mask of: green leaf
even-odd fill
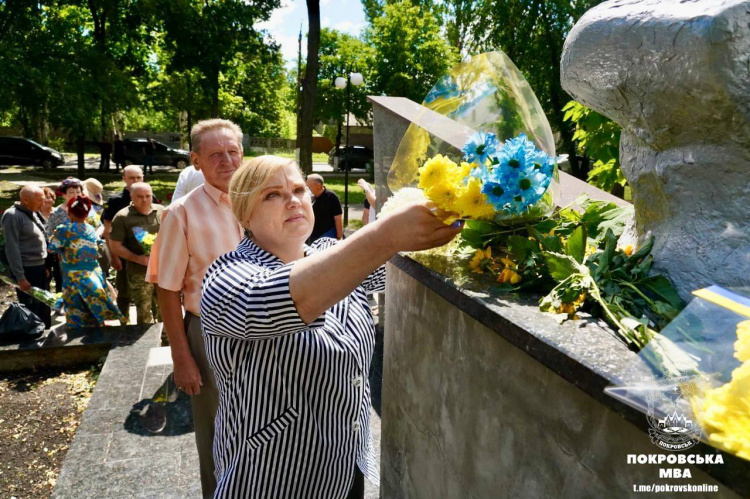
[[[513,292],[517,288],[509,283],[502,283],[497,285],[490,288],[490,293],[495,294],[507,294]]]
[[[586,249],[587,235],[585,226],[579,226],[568,238],[565,250],[566,254],[574,258],[579,263],[583,263]]]
[[[528,259],[531,254],[540,252],[539,245],[537,241],[522,236],[512,235],[507,238],[508,250],[515,262],[522,262]]]
[[[635,283],[636,287],[645,291],[645,294],[651,294],[668,303],[677,310],[681,310],[685,305],[683,301],[667,277],[660,275],[652,276]]]
[[[615,236],[619,236],[623,232],[625,225],[633,213],[633,208],[629,206],[623,207],[617,206],[616,204],[599,201],[589,201],[585,206],[585,211],[582,217],[582,223],[586,226],[588,236],[592,239],[594,244],[598,244],[604,237],[608,230],[611,230]]]
[[[589,270],[578,264],[575,259],[567,255],[551,252],[544,252],[543,254],[547,263],[551,277],[559,282],[564,280],[574,274],[581,274],[584,269],[586,274]]]
[[[484,248],[484,239],[482,235],[478,230],[474,230],[470,228],[465,228],[461,233],[461,238],[470,246],[474,248]]]
[[[553,229],[557,227],[557,222],[552,219],[548,219],[534,225],[534,228],[540,233],[545,234],[549,234]]]
[[[653,236],[650,236],[645,242],[638,250],[629,257],[628,256],[628,261],[633,263],[637,262],[649,254],[653,246],[654,240]]]

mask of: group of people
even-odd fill
[[[115,163],[115,173],[119,172],[120,168],[125,168],[125,145],[119,134],[115,134],[113,143],[106,139],[99,143],[100,157],[99,172],[110,172],[110,159]],[[153,166],[155,162],[156,145],[151,137],[148,137],[146,142],[143,147],[144,169],[146,173],[153,173]]]
[[[306,181],[295,161],[273,156],[260,156],[243,163],[242,132],[235,123],[217,119],[197,123],[191,131],[193,166],[203,174],[205,183],[166,208],[147,272],[147,280],[156,284],[165,328],[170,343],[176,386],[191,396],[203,494],[207,497],[363,497],[365,476],[377,483],[378,478],[370,440],[368,372],[374,346],[374,324],[366,294],[384,289],[384,263],[397,251],[422,249],[445,244],[461,230],[446,225],[425,205],[407,206],[371,223],[344,241],[335,213],[333,223],[311,245],[305,244],[315,229],[314,205],[324,206],[326,197],[322,179],[310,175]]]
[[[64,179],[57,190],[29,185],[21,189],[19,202],[5,212],[2,218],[6,260],[19,287],[18,299],[42,320],[47,328],[51,327],[51,311],[47,305],[31,298],[28,293],[32,286],[48,291],[54,281],[56,291],[62,293],[67,326],[73,328],[101,326],[108,320],[118,320],[125,325],[128,321],[130,302],[135,305],[138,325],[152,323],[160,319],[155,287],[145,279],[149,248],[143,241],[146,234],[156,234],[159,229],[163,207],[156,203],[151,187],[143,181],[143,173],[137,165],[123,168],[124,190],[104,203],[102,183],[92,177],[83,181],[73,178]],[[117,291],[106,281],[111,268],[116,271]],[[57,196],[62,197],[62,204],[53,209]]]
[[[102,210],[103,238],[109,241],[112,267],[124,273],[130,300],[139,294],[133,276],[139,275],[156,290],[160,312],[171,349],[175,386],[190,396],[204,497],[364,497],[364,476],[377,484],[378,476],[369,430],[370,398],[368,375],[375,342],[375,331],[367,294],[385,289],[384,263],[399,251],[421,250],[445,244],[460,232],[460,227],[446,225],[427,204],[402,207],[368,224],[344,240],[340,213],[319,175],[304,177],[295,161],[274,156],[262,156],[243,162],[242,130],[229,120],[215,119],[198,122],[191,131],[193,171],[180,176],[183,185],[201,174],[203,181],[163,210],[153,203],[142,173],[128,166],[124,171],[125,189]],[[18,258],[13,270],[20,283],[43,276],[44,236],[32,219],[45,203],[41,189],[24,187],[15,215],[3,217],[3,225],[24,224],[18,239],[37,239],[40,251],[32,258]],[[86,239],[86,259],[95,259],[94,247],[101,244],[93,226],[82,225],[90,197],[73,194],[66,204],[70,222],[56,227],[48,248],[58,252],[64,272],[80,264],[66,254],[66,240]],[[127,242],[135,225],[158,233],[149,255]],[[375,195],[368,183],[363,189],[373,204]],[[318,213],[332,217],[325,225],[318,222]],[[106,307],[102,314],[118,309]]]

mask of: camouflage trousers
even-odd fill
[[[161,321],[161,319],[158,307],[156,289],[154,284],[145,281],[145,275],[143,274],[128,272],[127,277],[128,282],[129,298],[136,308],[137,324],[149,324]]]

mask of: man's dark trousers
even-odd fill
[[[51,311],[48,306],[33,298],[28,294],[17,288],[17,293],[18,301],[27,307],[30,311],[38,316],[44,323],[46,328],[51,328]],[[32,286],[49,291],[49,283],[46,274],[46,270],[44,265],[39,266],[23,267],[26,278]]]

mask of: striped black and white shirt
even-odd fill
[[[301,320],[289,292],[289,277],[293,263],[287,265],[245,237],[234,252],[223,255],[211,265],[204,279],[201,306],[201,319],[208,360],[214,371],[220,395],[213,449],[217,480],[216,497],[287,497],[344,498],[351,487],[355,464],[375,485],[379,482],[369,427],[371,401],[368,376],[374,345],[373,317],[365,294],[385,289],[385,267],[379,268],[346,298],[308,325]],[[334,239],[324,238],[304,248],[307,256],[337,243]]]

